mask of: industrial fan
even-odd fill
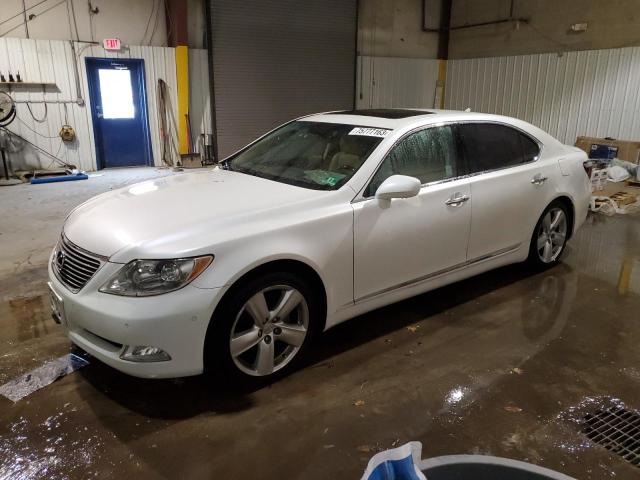
[[[0,127],[4,127],[13,121],[16,115],[15,103],[12,98],[8,93],[4,92],[0,92]]]

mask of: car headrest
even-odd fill
[[[367,146],[361,142],[359,137],[355,135],[344,135],[340,140],[340,149],[341,153],[362,156]]]

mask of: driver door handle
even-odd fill
[[[461,193],[457,192],[447,200],[445,202],[446,205],[456,207],[461,205],[470,199],[471,198],[467,195],[459,194]]]
[[[540,174],[536,174],[531,180],[531,183],[535,185],[541,185],[545,183],[548,178]]]

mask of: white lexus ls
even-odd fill
[[[198,374],[208,370],[222,372],[227,379],[255,385],[273,380],[294,368],[317,333],[362,313],[507,264],[524,261],[543,267],[559,262],[567,241],[585,221],[591,189],[583,165],[586,153],[562,143],[528,123],[508,117],[463,112],[388,109],[344,111],[311,115],[283,124],[224,160],[213,170],[155,179],[99,195],[79,206],[67,218],[49,263],[50,291],[54,318],[62,325],[71,341],[98,359],[125,373],[141,377],[174,377]]]

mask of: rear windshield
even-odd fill
[[[334,190],[339,188],[351,178],[390,130],[353,125],[299,121],[294,121],[276,130],[222,163],[223,168],[280,182],[315,189]]]

